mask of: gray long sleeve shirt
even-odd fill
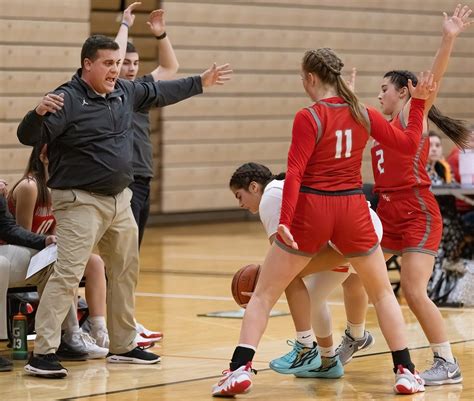
[[[15,220],[8,210],[6,199],[0,195],[0,241],[4,241],[8,244],[28,247],[33,249],[42,250],[45,246],[45,236],[36,234],[31,232],[16,224]]]
[[[114,91],[103,97],[97,94],[81,78],[81,69],[70,80],[55,90],[55,94],[64,93],[64,107],[55,113],[40,116],[33,110],[26,115],[18,127],[17,135],[21,143],[32,146],[40,141],[48,143],[49,169],[50,178],[48,182],[49,187],[57,189],[80,189],[104,195],[114,195],[120,192],[133,181],[132,157],[133,153],[133,137],[132,122],[133,112],[154,106],[163,107],[180,101],[203,92],[200,76],[169,81],[149,82],[136,82],[118,79]]]

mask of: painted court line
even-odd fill
[[[227,301],[234,301],[233,297],[210,296],[204,295],[180,294],[149,293],[147,292],[136,292],[135,294],[136,296],[145,297],[166,298],[171,299],[185,299],[204,300]],[[463,308],[443,307],[439,307],[440,310],[445,311],[449,311],[466,313],[474,313],[474,308]],[[328,301],[328,305],[340,306],[344,306],[344,303],[341,301]],[[278,300],[277,303],[287,304],[287,300]],[[409,309],[407,305],[401,305],[401,309]],[[373,305],[369,304],[369,307],[373,308]]]

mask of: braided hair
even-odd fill
[[[464,149],[468,148],[469,144],[470,131],[466,125],[465,121],[448,117],[444,115],[433,104],[428,113],[428,118],[445,134],[460,148]],[[397,90],[408,87],[408,80],[410,79],[415,87],[418,81],[416,75],[409,71],[405,70],[393,70],[388,72],[384,76],[384,78],[390,78],[390,82],[394,85]]]
[[[336,87],[339,96],[343,98],[345,102],[349,104],[351,114],[353,118],[367,129],[369,124],[362,112],[362,107],[358,98],[348,86],[341,76],[341,72],[344,65],[342,61],[332,49],[328,48],[321,48],[316,50],[310,50],[305,53],[302,62],[302,67],[305,72],[316,74],[322,82]]]
[[[268,183],[275,179],[278,180],[283,180],[285,177],[285,173],[281,173],[277,175],[273,175],[269,168],[264,165],[252,162],[250,162],[242,165],[234,172],[229,182],[229,187],[236,189],[243,189],[248,190],[251,182],[256,182],[262,185],[262,188],[265,188]]]

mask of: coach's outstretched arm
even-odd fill
[[[176,103],[203,92],[203,88],[218,85],[222,85],[231,78],[232,71],[228,64],[217,66],[215,62],[211,67],[198,76],[189,77],[175,80],[152,82],[154,83],[146,82],[139,83],[131,82],[121,82],[127,85],[132,85],[133,94],[134,98],[134,106],[135,110],[153,106],[162,107]]]

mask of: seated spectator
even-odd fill
[[[456,205],[457,209],[461,215],[462,224],[466,235],[474,236],[474,207],[465,202],[461,200],[457,200]],[[459,163],[459,159],[460,149],[455,146],[447,158],[453,172],[454,177],[458,183],[460,182]],[[470,126],[471,131],[470,142],[470,146],[471,151],[474,150],[474,125]],[[470,253],[465,256],[467,259],[472,258],[474,251],[471,249]],[[474,196],[470,196],[470,198],[474,199]]]
[[[10,211],[15,217],[18,224],[24,228],[37,234],[54,234],[56,222],[52,212],[51,196],[46,183],[48,179],[46,145],[34,145],[24,176],[13,187],[8,198],[8,204]],[[91,335],[80,330],[75,306],[63,323],[64,333],[62,337],[62,350],[68,355],[70,350],[87,354],[87,358],[101,358],[106,356],[108,352],[108,337],[105,325],[105,304],[106,284],[103,260],[97,255],[92,254],[86,266],[85,274],[86,280],[86,294],[93,321],[103,322],[103,325],[91,325]]]
[[[436,199],[438,203],[443,221],[443,232],[430,282],[428,286],[428,293],[430,297],[434,302],[438,302],[439,295],[436,289],[440,288],[439,281],[445,278],[443,271],[447,269],[453,269],[460,260],[464,242],[464,236],[459,215],[456,208],[455,197],[451,195],[437,195]],[[426,169],[434,186],[449,184],[453,183],[451,168],[448,162],[444,159],[441,138],[437,133],[430,131],[429,135],[430,143],[430,147]]]
[[[445,159],[443,155],[443,150],[441,140],[441,136],[434,132],[435,131],[430,131],[429,134],[430,145],[428,158],[428,162],[426,168],[432,182],[433,186],[439,185],[448,184],[452,183],[452,177],[451,168],[449,164]]]
[[[37,287],[39,292],[42,292],[49,276],[52,270],[51,266],[42,270],[27,280],[25,280],[26,274],[30,259],[37,251],[42,249],[52,243],[56,243],[56,237],[52,235],[47,236],[34,234],[24,229],[16,224],[14,219],[8,211],[5,196],[6,192],[6,183],[0,179],[0,288],[0,338],[7,338],[6,309],[5,303],[8,289],[10,287],[31,285]],[[9,371],[13,369],[13,364],[7,359],[0,356],[0,371]]]

